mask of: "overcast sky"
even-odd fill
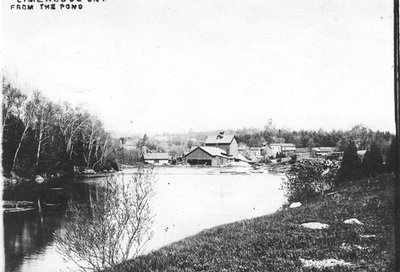
[[[111,0],[101,3],[92,3],[82,0],[83,9],[78,11],[42,10],[24,11],[10,10],[10,4],[16,4],[16,0],[4,0],[2,8],[2,47],[3,69],[7,77],[26,90],[38,89],[54,100],[67,100],[73,103],[80,103],[103,120],[107,129],[130,133],[147,133],[251,127],[262,128],[270,117],[277,126],[295,129],[347,129],[361,122],[373,129],[394,131],[392,1],[382,0],[303,1],[205,0],[159,0],[153,1]]]

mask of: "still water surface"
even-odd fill
[[[155,214],[155,221],[153,227],[154,234],[152,239],[145,248],[145,253],[186,237],[193,235],[207,228],[240,220],[256,217],[275,212],[284,202],[284,192],[280,189],[281,177],[267,173],[261,174],[257,173],[245,175],[220,174],[218,169],[169,168],[157,168],[156,175],[155,195],[152,201]],[[62,256],[57,252],[54,240],[54,233],[62,228],[67,200],[88,200],[89,190],[96,185],[96,179],[80,181],[69,181],[59,184],[57,189],[48,188],[41,192],[43,205],[43,212],[41,217],[36,210],[22,213],[7,213],[3,215],[4,223],[4,241],[7,272],[21,271],[26,272],[66,271],[73,266],[63,260]],[[125,171],[125,175],[129,175],[129,171]],[[59,203],[55,207],[52,203]]]

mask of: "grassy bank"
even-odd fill
[[[148,254],[129,261],[106,271],[291,271],[392,271],[391,266],[394,258],[393,227],[393,177],[389,175],[384,175],[377,178],[367,179],[345,184],[333,194],[315,199],[293,209],[285,208],[271,215],[225,225],[206,230],[198,234],[167,246]],[[303,260],[322,260],[325,259],[338,259],[347,262],[348,266],[338,266],[327,268],[306,267]],[[314,221],[329,224],[329,229],[315,230],[303,228],[300,224]],[[354,225],[344,224],[344,219],[357,218],[364,225]]]

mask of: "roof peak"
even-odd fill
[[[208,144],[230,144],[233,140],[235,137],[235,135],[229,135],[221,134],[221,133],[217,135],[211,135],[207,136],[207,138],[205,142],[206,146]]]

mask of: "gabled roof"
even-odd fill
[[[147,160],[167,160],[171,157],[167,154],[169,153],[147,153],[143,154],[144,159]]]
[[[227,156],[225,151],[221,149],[216,147],[204,146],[198,146],[185,155],[186,156],[187,156],[197,149],[201,149],[202,150],[208,154],[213,157],[218,156],[226,158],[231,158]]]
[[[206,146],[208,144],[230,144],[233,140],[235,137],[235,135],[224,135],[218,134],[220,135],[215,135],[207,136],[207,138],[205,142]]]

